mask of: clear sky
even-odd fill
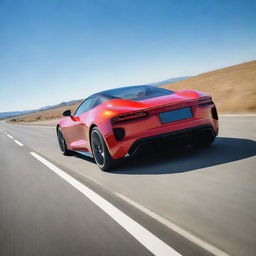
[[[17,110],[32,109],[68,100],[84,98],[93,92],[109,88],[127,85],[144,84],[181,76],[193,75],[215,69],[256,59],[256,1],[210,0],[102,0],[0,0],[0,112]]]

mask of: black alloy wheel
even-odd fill
[[[110,154],[103,138],[97,127],[95,127],[92,129],[91,136],[91,146],[93,155],[96,162],[99,167],[104,171],[109,171],[109,170],[114,168],[117,161],[112,158]]]

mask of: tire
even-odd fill
[[[211,145],[214,141],[216,137],[212,129],[208,129],[204,131],[202,131],[204,132],[197,135],[193,138],[192,146],[195,147],[206,147]]]
[[[116,167],[116,165],[118,161],[113,159],[110,154],[108,149],[102,136],[100,132],[97,127],[94,127],[91,132],[90,137],[92,153],[96,163],[102,171],[109,171]]]
[[[59,126],[57,129],[57,135],[60,149],[64,156],[65,155],[72,155],[72,151],[68,150],[66,144],[64,137],[60,128]]]

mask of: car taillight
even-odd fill
[[[148,113],[144,112],[135,112],[137,113],[125,114],[127,115],[122,115],[112,118],[112,124],[123,123],[121,122],[126,122],[138,119],[143,118],[148,116]]]
[[[213,99],[210,97],[208,98],[206,98],[198,100],[199,103],[209,101]]]
[[[208,98],[199,100],[198,101],[199,104],[198,105],[202,107],[205,106],[215,104],[212,102],[212,98]]]

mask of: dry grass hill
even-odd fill
[[[217,106],[220,113],[241,113],[256,112],[256,61],[252,61],[216,70],[201,74],[185,80],[176,82],[171,84],[164,85],[163,87],[175,90],[188,89],[192,89],[205,92],[211,94]]]

